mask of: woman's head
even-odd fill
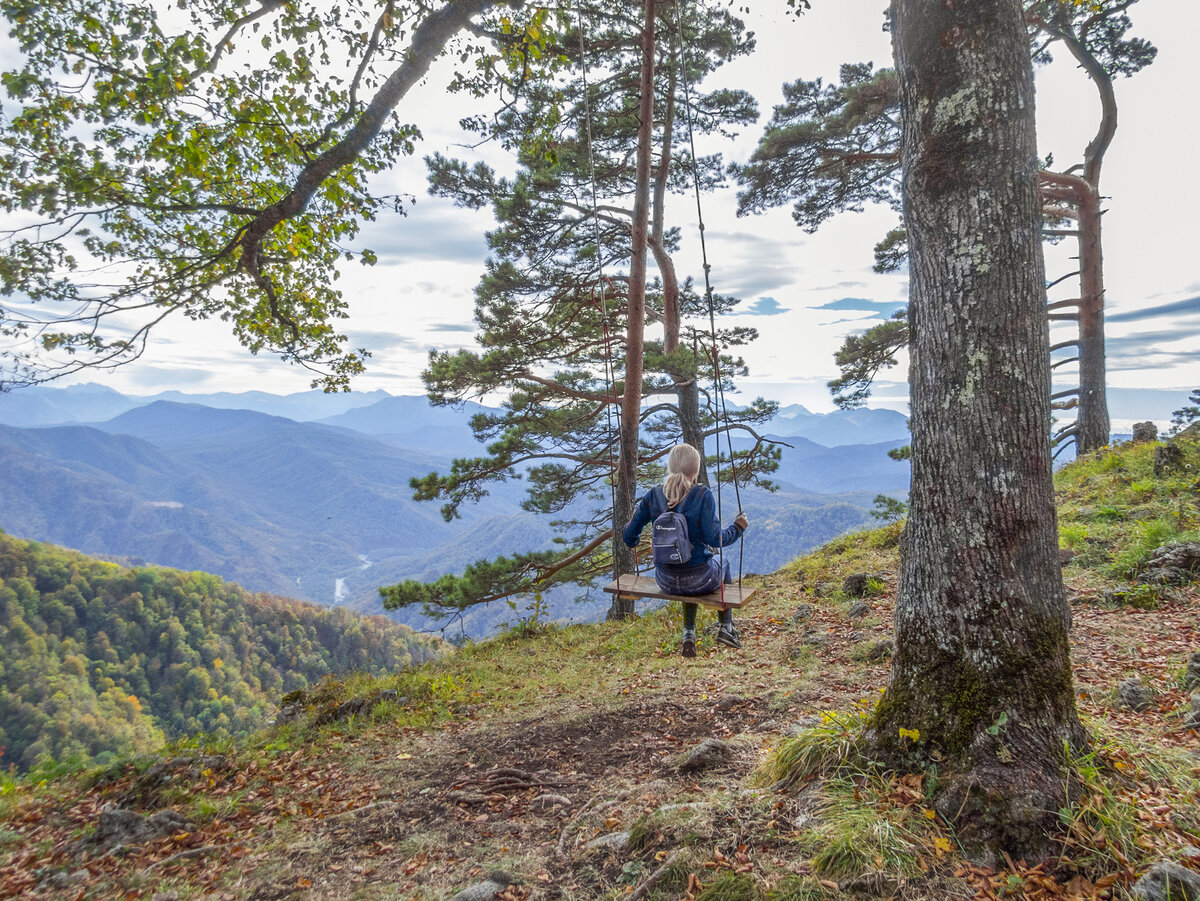
[[[701,463],[700,453],[689,444],[678,444],[670,451],[667,462],[667,477],[663,487],[669,504],[673,506],[683,500],[698,479]]]

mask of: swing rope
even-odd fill
[[[613,435],[619,435],[621,410],[617,412],[617,432],[613,430],[613,409],[616,399],[615,367],[613,361],[611,347],[612,340],[607,303],[609,283],[604,274],[598,206],[596,170],[593,143],[592,112],[590,101],[588,77],[588,61],[581,8],[576,6],[586,142],[589,172],[593,238],[596,249],[596,278],[591,287],[591,302],[599,314],[603,332],[605,392],[606,440],[608,460],[611,509],[616,510],[617,463],[615,456],[616,442]],[[617,555],[613,553],[614,574],[619,587],[621,577]],[[613,542],[618,540],[614,523]],[[635,550],[635,569],[637,559]]]
[[[694,131],[691,91],[683,39],[684,21],[680,2],[676,7],[673,49],[679,69],[683,90],[684,108],[690,154],[706,297],[710,330],[714,388],[714,420],[717,426],[716,446],[717,484],[717,514],[719,523],[723,521],[720,436],[721,424],[723,420],[729,458],[730,473],[740,516],[742,510],[739,485],[720,368],[720,357],[715,324],[715,302],[708,257]],[[742,582],[745,538],[744,533],[739,544],[738,575],[738,587]],[[724,564],[723,547],[717,549]],[[722,581],[721,592],[723,599],[725,586]]]

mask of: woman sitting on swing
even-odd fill
[[[689,444],[679,444],[672,448],[667,461],[667,477],[663,486],[668,509],[681,514],[686,520],[693,551],[691,558],[680,564],[655,567],[655,581],[664,592],[673,595],[694,596],[707,594],[732,581],[728,561],[714,556],[712,548],[728,546],[737,541],[748,526],[748,520],[744,513],[739,513],[732,525],[722,530],[717,518],[715,497],[707,486],[696,485],[701,463],[700,453]],[[651,490],[639,500],[631,520],[621,534],[627,547],[636,547],[643,528],[664,512]],[[682,657],[695,657],[697,603],[683,603]],[[718,643],[735,648],[741,648],[739,633],[734,626],[730,608],[719,611]]]

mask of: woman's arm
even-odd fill
[[[649,507],[649,493],[640,498],[635,508],[633,516],[622,532],[622,539],[626,546],[631,548],[637,545],[641,532],[651,518]]]
[[[701,538],[708,547],[722,547],[730,545],[737,541],[742,532],[742,528],[736,523],[722,530],[717,519],[715,498],[711,490],[707,490],[702,501],[700,514]]]

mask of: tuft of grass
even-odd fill
[[[810,776],[826,775],[845,769],[857,769],[861,763],[856,743],[865,724],[868,713],[863,705],[851,713],[827,712],[822,714],[820,723],[782,741],[765,760],[759,770],[760,782],[767,784],[784,782],[790,784]]]
[[[919,862],[923,839],[914,829],[920,823],[904,808],[885,811],[856,799],[855,792],[863,794],[852,781],[836,780],[825,786],[826,802],[822,810],[821,823],[814,831],[819,847],[811,862],[812,870],[819,875],[838,877],[855,875],[872,869],[913,876],[922,871]],[[874,787],[877,793],[882,793],[884,786],[877,782]]]
[[[12,773],[5,771],[0,771],[0,822],[6,821],[14,815],[19,802],[18,790],[21,784]]]
[[[737,874],[727,870],[720,870],[696,897],[696,901],[760,901],[764,896],[757,881],[748,874]]]
[[[903,523],[892,523],[876,529],[855,532],[840,536],[788,565],[786,571],[801,576],[810,587],[823,582],[837,582],[839,589],[832,594],[837,601],[846,598],[840,592],[840,585],[845,576],[854,572],[874,572],[896,568],[899,538],[903,530]],[[880,581],[876,588],[881,594],[886,592],[886,586]]]
[[[1088,537],[1088,529],[1085,524],[1073,522],[1060,522],[1059,529],[1060,546],[1076,551],[1083,547]]]
[[[1168,596],[1170,589],[1163,586],[1143,584],[1124,590],[1114,591],[1106,595],[1107,600],[1104,606],[1112,608],[1128,607],[1133,609],[1152,610],[1161,607],[1163,599]]]
[[[878,597],[887,594],[887,586],[884,581],[871,575],[867,580],[866,585],[865,597]]]
[[[840,896],[840,891],[821,884],[820,880],[812,876],[788,875],[768,890],[767,901],[822,901]]]
[[[924,794],[932,790],[932,782],[922,777],[905,777],[901,780],[862,757],[858,741],[871,713],[871,704],[863,700],[852,713],[823,713],[821,723],[783,742],[762,764],[760,779],[787,784],[808,779],[816,815],[812,826],[799,837],[800,846],[813,854],[810,865],[814,874],[835,878],[878,869],[913,877],[927,870],[926,857],[946,854],[951,844],[938,820],[914,797],[913,786],[925,781]],[[798,897],[821,897],[809,882]]]

